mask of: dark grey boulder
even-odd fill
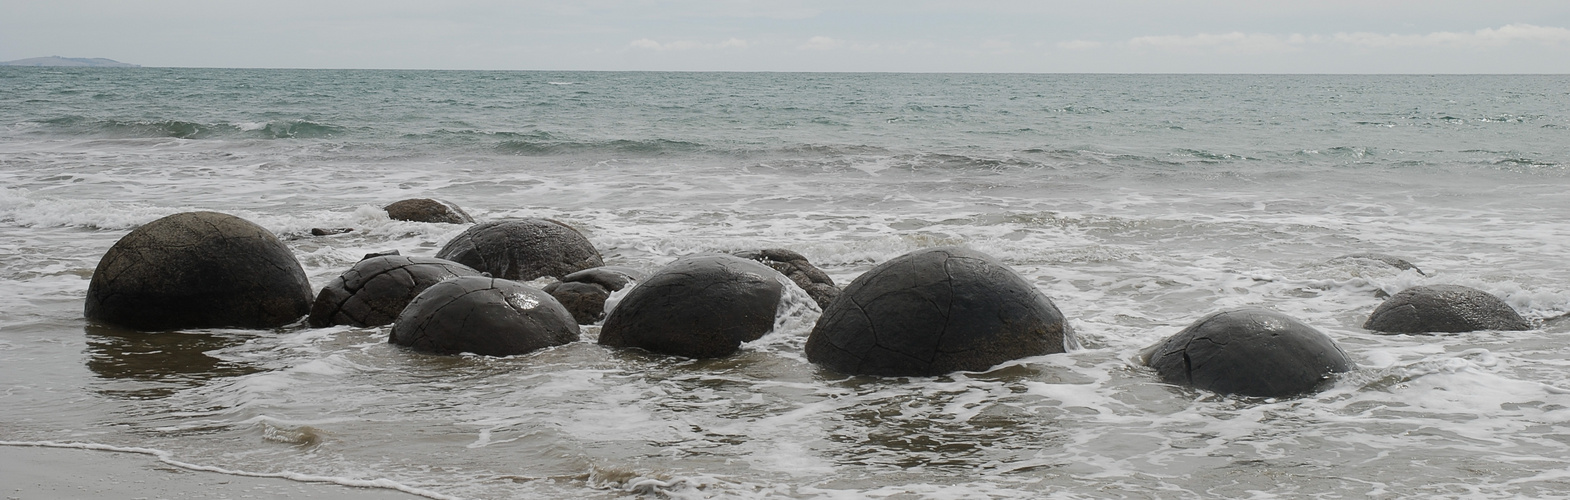
[[[477,276],[464,276],[440,282],[420,293],[400,314],[391,330],[389,342],[424,352],[439,354],[473,353],[482,355],[501,356],[521,354],[578,340],[579,328],[568,311],[552,297],[542,291],[514,281]]]
[[[311,309],[311,289],[304,272],[294,255],[274,234],[253,223],[234,216],[213,212],[188,212],[165,217],[138,228],[116,242],[101,259],[91,279],[84,307],[85,318],[95,322],[146,331],[200,328],[273,328],[297,321]]]
[[[1378,262],[1395,268],[1399,270],[1415,270],[1419,275],[1428,276],[1422,270],[1410,262],[1404,259],[1386,254],[1374,253],[1355,253],[1332,258],[1329,262],[1334,263],[1352,261],[1357,260]]]
[[[1147,366],[1155,368],[1163,381],[1221,393],[1258,397],[1288,397],[1312,392],[1329,381],[1333,374],[1350,371],[1354,365],[1342,349],[1327,335],[1287,315],[1263,309],[1241,309],[1214,313],[1199,320],[1145,352]]]
[[[463,224],[475,222],[473,218],[456,205],[443,200],[423,198],[401,200],[384,207],[391,219],[417,222]]]
[[[592,324],[605,317],[604,306],[611,293],[622,289],[636,281],[642,279],[642,273],[630,268],[618,266],[602,266],[572,273],[562,278],[561,282],[549,284],[542,290],[551,294],[569,310],[579,324]]]
[[[822,308],[826,308],[830,302],[842,292],[827,274],[812,264],[807,258],[796,252],[785,249],[764,249],[762,250],[738,252],[734,255],[762,263],[781,273],[801,288]]]
[[[660,269],[628,292],[606,318],[599,337],[599,344],[615,347],[635,347],[654,352],[697,358],[707,358],[727,356],[737,351],[743,342],[755,340],[772,330],[784,287],[775,271],[756,262],[728,255],[705,255],[684,258]]]
[[[933,376],[959,371],[982,371],[1009,360],[1064,351],[1072,333],[1059,309],[1044,295],[1009,268],[982,252],[954,247],[919,250],[885,262],[854,280],[823,312],[806,342],[807,360],[839,373],[892,376]]]
[[[1529,330],[1533,326],[1502,300],[1481,290],[1457,285],[1430,285],[1410,288],[1392,296],[1375,309],[1363,326],[1366,329],[1381,332],[1396,333],[1465,332],[1483,330]]]
[[[581,233],[563,223],[547,219],[520,219],[489,222],[472,226],[449,242],[437,253],[435,257],[454,261],[503,279],[529,281],[545,276],[562,277],[577,271],[602,266],[603,262],[601,255]]]
[[[319,328],[336,325],[348,325],[360,327],[379,326],[393,323],[399,314],[416,296],[427,288],[447,279],[462,276],[480,276],[481,272],[460,264],[443,259],[390,255],[386,256],[371,256],[357,263],[321,290],[312,307],[308,320],[310,326]]]

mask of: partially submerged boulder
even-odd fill
[[[523,284],[508,280],[477,276],[463,276],[440,282],[420,293],[399,315],[390,333],[389,342],[424,352],[439,354],[473,353],[482,355],[501,356],[521,354],[578,340],[580,332],[570,313],[548,294]]]
[[[934,376],[959,371],[981,371],[1013,359],[1065,351],[1073,333],[1061,313],[1048,298],[1012,270],[986,254],[965,248],[944,247],[916,251],[885,262],[857,278],[823,311],[806,344],[807,360],[840,373],[891,376]]]
[[[599,339],[600,344],[615,347],[635,347],[655,352],[697,358],[707,358],[727,356],[737,351],[743,342],[755,340],[772,330],[784,287],[775,271],[756,262],[728,255],[703,255],[680,259],[658,271],[629,291],[604,322]]]
[[[272,232],[236,216],[213,212],[187,212],[161,218],[132,231],[113,245],[100,261],[92,277],[84,306],[84,317],[95,322],[146,331],[200,328],[271,328],[286,325],[304,316],[311,307],[311,290],[306,275],[291,251]]]
[[[1143,353],[1147,365],[1155,368],[1163,381],[1226,394],[1260,397],[1288,397],[1312,392],[1328,381],[1334,373],[1350,371],[1354,365],[1342,349],[1327,335],[1287,315],[1263,309],[1241,309],[1214,313],[1199,320]]]
[[[489,222],[472,226],[450,241],[437,253],[435,257],[454,261],[503,279],[522,281],[529,281],[545,276],[562,277],[577,271],[604,265],[600,254],[582,234],[564,223],[548,219],[519,219]]]
[[[822,308],[826,308],[830,302],[842,292],[827,274],[812,264],[805,256],[787,249],[764,249],[762,250],[739,252],[735,254],[740,257],[760,262],[779,272],[807,292],[810,297]]]
[[[1420,275],[1427,276],[1422,270],[1410,262],[1404,259],[1386,254],[1376,253],[1355,253],[1336,257],[1330,260],[1331,263],[1352,261],[1369,261],[1376,262],[1393,267],[1399,270],[1412,270],[1416,272]]]
[[[1397,333],[1465,332],[1483,330],[1498,330],[1515,331],[1532,329],[1532,324],[1499,298],[1478,289],[1457,285],[1427,285],[1407,289],[1392,296],[1375,309],[1362,327],[1378,332]]]
[[[427,288],[447,279],[462,276],[480,276],[479,271],[451,261],[427,257],[410,257],[398,255],[371,256],[357,263],[321,290],[312,307],[308,320],[309,325],[319,328],[337,325],[349,325],[358,327],[379,326],[393,323],[403,309],[417,296]]]
[[[561,282],[549,284],[542,290],[551,294],[569,310],[579,324],[592,324],[605,317],[605,304],[611,293],[621,290],[634,282],[642,279],[643,275],[635,269],[618,266],[602,266],[572,273],[562,278]]]
[[[390,219],[406,221],[434,223],[465,224],[475,222],[473,218],[456,205],[443,200],[426,198],[400,200],[385,207]]]

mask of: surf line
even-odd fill
[[[148,455],[154,457],[163,463],[188,470],[208,472],[237,476],[264,478],[277,478],[301,482],[334,484],[351,487],[392,489],[436,500],[462,500],[461,498],[432,491],[405,485],[389,479],[364,480],[287,472],[275,473],[265,473],[241,471],[189,463],[175,460],[171,452],[156,449],[139,447],[124,447],[92,443],[40,441],[0,441],[0,446],[77,449]]]

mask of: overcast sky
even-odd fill
[[[43,56],[102,57],[145,66],[535,70],[675,70],[764,71],[1322,73],[1570,73],[1570,0],[1335,0],[1035,1],[1013,0],[693,0],[659,1],[618,0],[536,1],[269,0],[240,2],[223,0],[0,0],[0,61]]]

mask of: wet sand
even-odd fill
[[[23,446],[0,446],[0,498],[21,500],[70,498],[87,500],[160,499],[223,499],[227,498],[274,499],[320,498],[370,500],[409,500],[423,497],[392,489],[352,487],[320,482],[305,482],[273,477],[250,477],[185,469],[161,461],[156,457],[147,454],[82,449]]]

